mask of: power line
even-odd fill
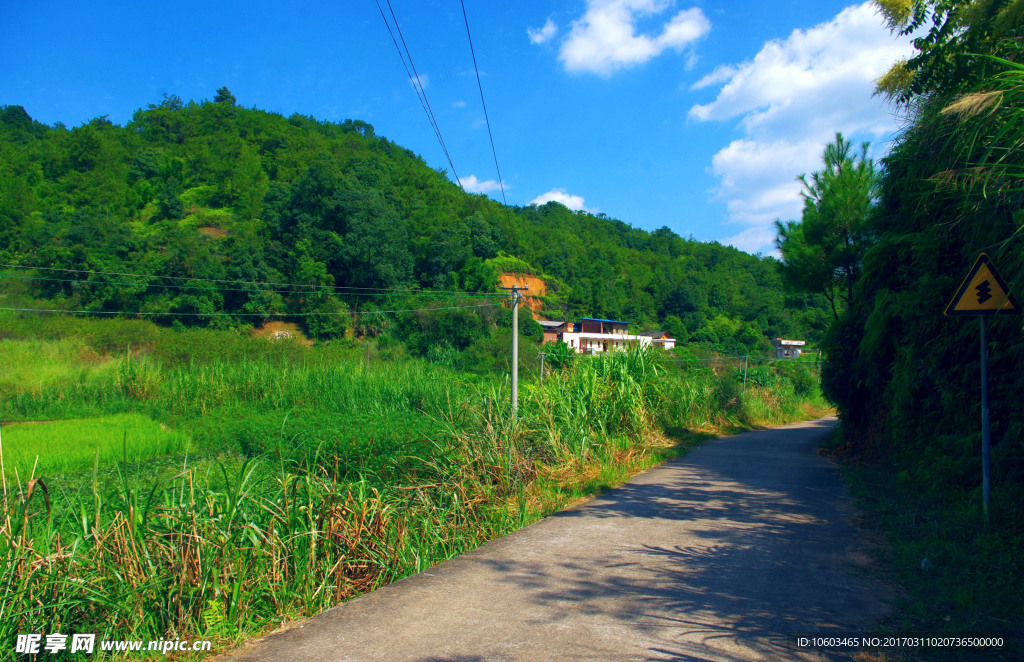
[[[473,305],[393,310],[373,310],[329,312],[279,313],[270,312],[258,313],[239,313],[217,312],[212,313],[190,312],[171,312],[167,311],[153,312],[78,310],[30,308],[0,307],[3,311],[50,313],[110,315],[139,316],[172,316],[217,317],[225,316],[234,317],[297,317],[384,314],[391,314],[415,312],[426,312],[494,307],[502,305],[501,303],[489,303]]]
[[[402,47],[400,47],[389,22],[384,12],[379,0],[376,3],[408,76],[415,90],[430,124],[439,142],[443,152],[451,168],[458,186],[464,190],[444,141],[438,124],[430,106],[424,87],[416,69],[406,42],[398,22],[397,17],[389,0],[385,0],[390,12],[400,39],[402,43]],[[405,47],[405,56],[401,48]],[[406,55],[409,59],[406,65]]]
[[[467,15],[464,0],[460,0],[468,39],[475,72],[486,124],[498,177],[498,181],[506,209],[506,215],[508,205],[506,200],[503,182],[498,161],[484,96],[480,74],[476,59]]]
[[[659,363],[682,363],[705,362],[718,362],[733,361],[737,362],[747,360],[752,363],[777,363],[790,362],[795,365],[815,365],[808,362],[785,358],[769,358],[753,356],[732,356],[730,357],[679,359],[659,359]]]
[[[202,282],[238,284],[245,285],[265,285],[285,287],[306,287],[311,291],[332,290],[341,294],[356,295],[360,292],[405,293],[412,295],[433,295],[472,296],[502,296],[504,295],[450,290],[425,290],[409,288],[373,288],[333,285],[319,285],[276,282],[220,279],[121,272],[22,265],[10,263],[0,263],[0,268],[9,268],[25,270],[37,270],[70,273],[95,274],[109,276],[119,276],[145,278],[154,278]],[[222,288],[226,290],[231,288]],[[346,290],[355,290],[350,292]]]
[[[298,294],[321,293],[323,289],[260,289],[237,287],[206,287],[198,285],[165,284],[122,281],[105,281],[65,278],[48,278],[32,276],[17,276],[0,274],[0,279],[40,281],[46,282],[79,283],[89,285],[116,285],[139,286],[146,288],[158,288],[209,291],[221,291]],[[423,297],[435,296],[453,298],[479,298],[484,297],[497,298],[506,296],[499,293],[488,294],[484,293],[436,293],[429,291],[418,291],[414,293],[397,294],[388,292],[346,292],[340,293],[349,296],[390,296]],[[159,279],[161,276],[152,276]]]
[[[451,166],[451,161],[449,157],[438,127],[421,93],[420,81],[418,77],[414,77],[407,63],[404,55],[391,27],[390,21],[387,18],[380,4],[379,0],[377,0],[377,6],[388,31],[399,55],[409,80],[426,115],[429,123],[443,150]]]
[[[514,227],[511,220],[503,182],[497,156],[492,132],[483,92],[481,78],[475,54],[466,10],[464,0],[460,0],[469,44],[476,77],[489,138],[497,173],[499,186],[501,191],[507,223],[509,224],[510,231],[514,233]]]

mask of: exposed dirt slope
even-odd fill
[[[507,272],[502,272],[499,277],[499,282],[502,287],[510,287],[514,285],[521,288],[528,288],[523,297],[523,303],[528,308],[535,319],[545,319],[539,314],[543,307],[542,301],[535,297],[547,295],[547,288],[545,282],[541,279],[533,275]]]

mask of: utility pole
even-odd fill
[[[511,407],[513,424],[516,422],[518,403],[518,313],[518,305],[519,297],[517,288],[513,285],[512,294],[512,351],[511,396]]]
[[[528,286],[520,287],[514,284],[509,288],[503,287],[502,289],[511,290],[512,302],[512,355],[511,378],[511,409],[513,424],[516,420],[518,404],[518,306],[520,298],[520,290],[529,290]]]
[[[540,359],[540,363],[539,380],[541,386],[543,385],[544,367],[544,363],[546,354],[542,352],[539,355]]]

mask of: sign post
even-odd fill
[[[988,383],[987,321],[985,316],[980,316],[981,361],[980,365],[982,408],[982,458],[983,480],[983,511],[985,520],[988,521],[988,515],[990,496],[990,413]]]
[[[954,297],[945,310],[946,316],[980,316],[980,326],[981,362],[980,366],[982,409],[982,441],[983,509],[985,520],[988,521],[990,494],[990,413],[988,379],[987,317],[998,314],[1020,314],[1020,306],[986,254],[982,253],[976,261]]]

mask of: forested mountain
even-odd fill
[[[549,283],[546,305],[551,316],[595,316],[625,319],[647,328],[662,326],[685,339],[754,350],[774,335],[815,336],[822,300],[804,296],[784,300],[774,258],[750,256],[730,247],[684,239],[666,228],[651,233],[600,215],[571,211],[558,203],[507,209],[483,195],[468,195],[410,151],[374,133],[373,127],[361,121],[327,122],[299,115],[289,117],[240,106],[224,87],[212,101],[185,103],[174,95],[137,113],[123,128],[101,117],[73,129],[36,123],[20,105],[0,108],[0,257],[4,263],[36,267],[35,271],[7,269],[5,278],[32,276],[29,293],[65,309],[176,313],[185,324],[258,324],[270,315],[359,310],[390,305],[393,299],[355,296],[358,287],[493,292],[502,265],[524,263]],[[296,318],[313,336],[330,337],[345,332],[347,315]],[[248,283],[288,283],[331,287],[305,290]],[[243,281],[226,290],[217,280]],[[227,312],[214,318],[181,314]],[[147,279],[113,274],[148,274]]]

